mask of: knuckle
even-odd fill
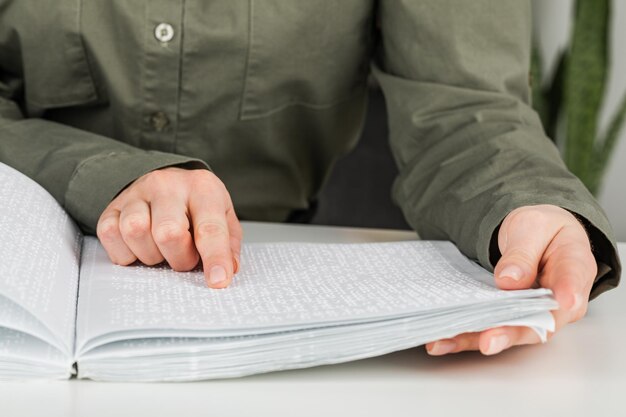
[[[226,191],[226,188],[223,182],[214,174],[210,171],[206,170],[195,170],[191,172],[191,179],[193,187],[208,189],[219,191]]]
[[[521,266],[524,266],[530,270],[533,270],[537,268],[536,261],[538,258],[538,254],[533,252],[524,246],[525,247],[518,247],[510,249],[506,254],[506,258],[507,262],[512,262]]]
[[[171,182],[172,178],[172,173],[166,170],[156,170],[147,174],[145,181],[147,186],[152,189],[165,189],[170,188],[169,186]]]
[[[176,222],[163,222],[155,227],[153,235],[156,243],[166,245],[172,243],[176,243],[180,242],[184,240],[185,236],[188,232],[187,228]]]
[[[546,227],[550,222],[550,213],[541,206],[527,206],[516,209],[510,213],[509,224],[513,227],[526,228],[533,229],[531,228]]]
[[[152,256],[150,257],[144,257],[140,258],[141,262],[146,265],[149,266],[154,266],[159,264],[165,260],[161,257]]]
[[[211,178],[215,177],[216,178],[214,174],[212,172],[205,169],[196,169],[188,171],[188,173],[191,177],[200,181],[213,179]]]
[[[128,266],[134,263],[137,259],[137,258],[133,256],[134,257],[127,257],[123,258],[117,257],[112,260],[115,264],[122,266]]]
[[[182,261],[168,261],[168,263],[173,270],[179,272],[187,272],[192,270],[197,266],[198,262],[198,258],[197,257],[193,257],[188,260]]]
[[[150,228],[150,222],[148,218],[144,216],[137,214],[131,214],[122,222],[121,227],[122,234],[131,238],[138,238],[144,236],[149,232]]]
[[[219,222],[215,221],[206,221],[196,225],[194,233],[197,238],[207,238],[219,236],[223,236],[227,235],[227,230],[225,225]]]
[[[96,233],[99,239],[102,240],[109,241],[114,240],[118,237],[119,233],[117,222],[112,219],[108,219],[98,223]]]
[[[147,178],[148,178],[152,181],[163,181],[168,179],[170,175],[170,174],[167,170],[161,169],[157,169],[147,174]]]

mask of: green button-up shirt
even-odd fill
[[[368,74],[373,74],[383,88],[389,110],[390,140],[400,173],[392,192],[408,221],[423,238],[453,240],[465,254],[491,268],[490,242],[502,219],[517,206],[554,203],[586,218],[601,269],[593,295],[617,285],[620,268],[610,227],[600,207],[582,185],[565,167],[531,107],[528,75],[531,25],[529,2],[518,0],[340,0],[0,0],[0,160],[28,175],[45,187],[87,231],[93,232],[101,212],[121,189],[143,174],[165,166],[208,167],[226,184],[240,218],[282,221],[295,209],[305,209],[321,188],[335,161],[355,144],[364,120]]]

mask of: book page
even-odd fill
[[[135,331],[135,337],[147,329],[204,331],[207,336],[241,335],[288,329],[397,317],[422,311],[534,294],[546,294],[547,290],[508,292],[495,288],[491,274],[463,257],[451,243],[425,241],[359,244],[266,243],[243,244],[241,271],[228,289],[219,290],[207,288],[201,271],[183,273],[175,272],[163,265],[155,267],[136,266],[126,267],[112,265],[98,241],[87,237],[83,249],[77,332],[78,351],[90,340],[111,332]]]
[[[65,353],[72,353],[73,346],[80,246],[82,237],[74,223],[52,196],[32,180],[4,164],[0,165],[0,237],[0,294],[21,307],[47,328],[64,348]],[[14,320],[9,317],[11,312],[4,311],[6,318],[15,323],[27,323],[22,312],[14,312]],[[33,332],[46,340],[49,336],[28,328],[20,330]]]
[[[65,354],[39,339],[22,332],[0,327],[0,381],[13,379],[46,378],[66,379],[71,376],[72,368],[72,357]]]

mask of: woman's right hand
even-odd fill
[[[151,171],[137,179],[117,196],[102,213],[97,224],[97,235],[113,263],[127,266],[138,260],[147,265],[153,265],[166,261],[175,271],[190,271],[201,259],[207,284],[210,288],[226,288],[239,268],[242,230],[234,210],[230,196],[221,180],[208,170],[189,170],[173,167]]]

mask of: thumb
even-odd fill
[[[558,222],[551,222],[550,215],[543,212],[538,208],[524,208],[511,212],[504,221],[498,235],[498,244],[502,255],[495,268],[494,273],[498,287],[505,289],[521,289],[530,288],[536,281],[545,251],[554,237],[558,232]]]

